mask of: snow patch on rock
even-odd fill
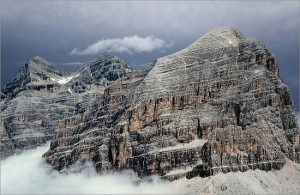
[[[78,75],[79,77],[79,72],[78,74],[69,76],[67,77],[63,77],[60,79],[50,78],[50,80],[57,82],[60,84],[65,84],[72,80],[72,79],[77,77]]]

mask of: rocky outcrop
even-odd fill
[[[209,32],[187,48],[174,54],[157,59],[149,70],[121,78],[105,89],[103,94],[97,97],[83,110],[74,115],[60,121],[49,150],[44,155],[46,161],[56,169],[63,172],[68,171],[69,166],[79,161],[84,165],[86,161],[93,161],[97,172],[103,172],[109,170],[132,169],[142,176],[153,174],[158,174],[168,179],[174,179],[185,176],[190,178],[196,175],[205,176],[211,175],[220,171],[225,172],[258,168],[263,170],[278,169],[285,164],[285,156],[296,162],[300,162],[299,144],[299,130],[289,89],[280,78],[276,59],[263,44],[255,39],[246,37],[234,29],[222,27]]]
[[[91,100],[103,93],[104,89],[108,86],[115,80],[128,75],[136,71],[128,66],[122,61],[115,56],[104,55],[86,63],[79,71],[67,74],[57,70],[46,61],[40,57],[34,57],[28,60],[24,67],[20,70],[16,77],[2,90],[1,99],[0,130],[0,159],[8,156],[14,153],[18,149],[26,149],[35,147],[53,138],[54,131],[58,126],[59,120],[72,116],[78,112],[83,112]]]

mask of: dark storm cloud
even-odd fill
[[[84,62],[101,54],[96,52],[92,55],[69,55],[73,49],[83,50],[100,40],[109,40],[137,35],[141,37],[154,37],[166,43],[174,43],[172,47],[163,47],[159,50],[152,50],[148,53],[134,53],[130,54],[111,52],[124,60],[129,64],[137,66],[150,63],[157,58],[181,50],[196,40],[206,32],[217,26],[230,26],[236,28],[246,36],[254,37],[265,43],[276,56],[279,62],[281,76],[291,89],[297,107],[299,107],[299,65],[299,1],[293,1],[177,1],[173,2],[167,1],[160,2],[156,1],[138,2],[74,1],[2,1],[1,12],[2,80],[5,84],[12,78],[27,58],[38,55],[53,63],[59,68],[65,70],[70,70],[70,67],[77,68],[75,64],[71,66],[64,65],[76,62]],[[106,49],[98,51],[102,52]]]

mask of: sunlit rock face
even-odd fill
[[[73,115],[78,112],[83,112],[92,98],[102,94],[105,88],[110,85],[113,81],[130,74],[136,70],[127,66],[123,61],[116,57],[107,55],[103,55],[84,64],[82,68],[76,72],[67,74],[57,70],[45,60],[37,56],[29,59],[13,80],[2,90],[0,106],[1,106],[0,123],[0,159],[15,153],[19,149],[26,149],[34,147],[43,143],[52,138],[60,120]]]
[[[171,180],[183,177],[191,178],[198,175],[203,176],[213,175],[219,172],[242,171],[258,168],[264,170],[279,169],[284,165],[286,157],[296,162],[300,162],[299,147],[299,129],[289,88],[280,80],[278,67],[275,56],[258,40],[244,36],[236,30],[228,27],[220,27],[208,32],[198,40],[186,48],[174,54],[157,59],[147,71],[139,72],[127,67],[121,68],[125,73],[117,73],[103,74],[102,69],[113,70],[112,65],[108,63],[93,74],[92,67],[86,75],[84,66],[80,71],[70,75],[63,76],[65,84],[61,84],[68,92],[68,97],[79,98],[70,106],[71,112],[63,111],[70,114],[63,116],[56,126],[49,150],[43,155],[47,162],[60,172],[68,172],[72,164],[80,162],[84,166],[87,161],[93,161],[96,170],[100,173],[112,170],[132,169],[142,176],[156,174]],[[55,83],[63,82],[61,78],[54,78]],[[96,75],[91,79],[87,75]],[[86,92],[92,89],[97,92]]]

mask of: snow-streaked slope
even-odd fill
[[[77,75],[73,75],[66,77],[62,77],[59,79],[58,79],[53,78],[49,79],[57,82],[60,84],[65,84],[72,80],[72,79],[77,77],[78,75],[79,77],[79,73],[75,74]]]

